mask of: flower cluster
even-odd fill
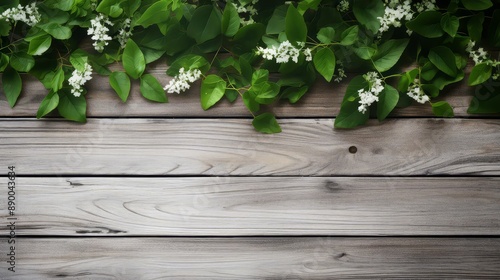
[[[380,22],[380,27],[378,31],[378,37],[380,38],[384,32],[388,31],[390,27],[398,27],[402,26],[402,19],[408,21],[414,18],[415,11],[419,13],[426,11],[435,10],[437,9],[436,0],[425,0],[415,3],[412,9],[412,0],[385,0],[384,2],[385,8],[384,15],[378,18]],[[411,35],[411,30],[407,30],[407,34]]]
[[[271,60],[275,59],[277,63],[286,63],[290,61],[290,58],[293,62],[298,63],[298,59],[301,53],[306,57],[306,61],[312,61],[312,56],[311,51],[308,47],[304,49],[305,43],[303,42],[297,42],[297,44],[300,48],[293,46],[288,40],[281,43],[278,47],[274,46],[267,48],[257,47],[257,55],[262,55],[263,58],[267,60]]]
[[[357,90],[360,98],[359,104],[358,111],[364,114],[372,103],[379,101],[378,95],[383,91],[384,87],[382,84],[382,80],[376,72],[369,72],[362,76],[369,84],[368,90],[364,89]]]
[[[471,40],[468,44],[465,51],[469,53],[469,57],[473,60],[475,64],[477,64],[489,61],[488,56],[488,54],[482,47],[477,49],[478,50],[474,50],[475,44],[475,42]]]
[[[349,10],[349,4],[348,0],[341,0],[339,4],[337,6],[337,10],[342,13],[348,12]]]
[[[84,67],[84,71],[80,71],[76,69],[72,72],[72,75],[68,80],[69,85],[72,87],[71,92],[75,97],[80,97],[83,92],[83,88],[82,86],[88,81],[92,79],[92,67],[87,63],[85,63]]]
[[[110,30],[106,25],[113,26],[113,24],[106,15],[102,14],[98,14],[95,18],[90,21],[91,27],[87,31],[87,35],[94,35],[90,38],[94,41],[93,45],[96,50],[100,52],[104,51],[104,47],[108,45],[110,40],[113,38],[106,33]]]
[[[407,95],[419,103],[424,104],[424,103],[429,101],[430,100],[428,95],[425,94],[422,90],[420,86],[420,81],[417,79],[415,79],[413,83],[408,89]]]
[[[20,21],[25,23],[30,26],[34,26],[39,22],[41,17],[35,2],[34,2],[29,5],[23,7],[20,3],[17,7],[7,9],[0,15],[0,19],[5,19],[10,20],[15,22]]]
[[[164,88],[164,90],[168,93],[175,93],[179,94],[189,89],[190,87],[190,83],[194,82],[200,78],[202,73],[199,69],[190,69],[186,71],[183,67],[179,69],[179,74],[174,77]]]
[[[240,0],[238,4],[236,3],[232,3],[236,9],[239,15],[240,14],[247,14],[248,16],[248,20],[242,17],[240,17],[240,22],[242,25],[246,25],[251,24],[255,22],[253,18],[256,14],[257,16],[258,12],[254,7],[254,5],[259,1],[257,0],[252,0],[251,3],[241,3],[241,1]]]
[[[338,74],[334,75],[334,81],[339,83],[340,82],[344,79],[343,78],[347,77],[347,75],[345,73],[344,67],[343,63],[339,60],[337,62],[336,69],[337,73]]]
[[[388,31],[391,26],[398,27],[402,26],[401,21],[403,18],[407,21],[413,19],[413,13],[411,9],[411,3],[409,0],[405,0],[403,3],[399,3],[399,1],[391,1],[390,3],[386,3],[384,15],[383,17],[378,17],[381,26],[378,31],[379,37],[384,32]]]
[[[132,35],[131,28],[130,30],[131,24],[131,20],[132,19],[128,18],[124,20],[121,27],[118,32],[118,34],[114,37],[117,38],[120,44],[121,48],[125,48],[125,46],[128,40]]]

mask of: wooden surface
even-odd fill
[[[16,277],[8,276],[2,279],[204,279],[463,279],[498,279],[500,264],[500,241],[495,238],[418,238],[336,238],[332,237],[312,238],[279,238],[114,238],[46,239],[19,239],[18,258],[24,260]]]
[[[9,109],[4,96],[0,96],[0,160],[5,170],[2,181],[6,182],[7,165],[15,165],[18,176],[16,190],[16,273],[8,272],[6,260],[8,227],[2,226],[0,279],[333,279],[500,279],[500,118],[471,116],[465,112],[475,90],[461,84],[453,87],[442,96],[455,107],[456,119],[433,119],[429,104],[398,110],[385,123],[371,120],[368,126],[353,130],[333,130],[333,118],[337,113],[347,81],[338,85],[321,82],[296,107],[282,103],[273,108],[283,129],[281,134],[265,135],[254,132],[248,113],[241,103],[231,104],[225,102],[206,112],[200,108],[197,88],[183,95],[171,95],[169,104],[156,104],[143,100],[135,84],[129,103],[122,103],[103,78],[94,78],[88,88],[88,124],[76,124],[53,117],[40,121],[33,118],[46,92],[38,82],[25,77],[25,90],[15,109]],[[8,225],[5,188],[0,203],[1,218]],[[148,70],[166,83],[163,66],[159,66]]]

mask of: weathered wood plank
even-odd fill
[[[170,104],[161,104],[148,101],[139,94],[139,86],[137,82],[133,83],[132,91],[127,103],[123,103],[114,92],[109,85],[107,77],[95,77],[89,83],[88,88],[89,92],[87,96],[89,117],[171,117],[199,117],[203,118],[220,117],[251,116],[241,100],[233,104],[225,101],[206,112],[201,108],[199,98],[199,83],[195,83],[190,91],[180,95],[168,95]],[[274,106],[273,110],[279,117],[298,117],[302,116],[315,117],[333,117],[338,114],[343,96],[350,78],[339,84],[335,83],[329,83],[319,80],[317,84],[299,103],[292,105],[284,101]],[[15,108],[11,109],[6,100],[4,94],[0,94],[0,117],[34,117],[43,98],[48,93],[38,81],[33,78],[24,77],[25,81],[23,93]],[[447,101],[454,107],[455,116],[467,116],[467,109],[475,91],[464,82],[451,88],[442,94],[442,99]],[[392,116],[434,116],[429,104],[423,105],[415,104],[413,106],[395,111]],[[160,79],[161,84],[167,84],[169,79],[165,74],[165,68],[159,67],[149,71]]]
[[[461,175],[467,174],[484,175],[500,175],[500,120],[445,119],[394,119],[378,124],[374,121],[367,127],[354,130],[334,130],[332,119],[291,119],[279,120],[285,132],[273,135],[265,135],[255,132],[247,119],[174,119],[92,119],[85,125],[79,125],[65,121],[45,121],[14,119],[0,122],[0,162],[17,166],[19,174],[102,175],[241,175],[249,176],[274,175],[313,176],[356,175],[436,175],[440,174]]]
[[[114,236],[175,236],[339,235],[367,236],[380,235],[500,235],[500,178],[358,178],[314,177],[257,177],[153,178],[21,178],[17,179],[18,208],[16,215],[19,221],[17,235]],[[0,235],[8,235],[8,228],[2,227]],[[0,213],[8,213],[5,208]]]
[[[15,274],[2,268],[0,275],[2,279],[199,279],[425,279],[498,279],[500,272],[500,239],[442,238],[436,239],[426,238],[266,238],[128,238],[29,239],[18,238],[16,244],[17,265]],[[7,244],[3,237],[2,244]]]

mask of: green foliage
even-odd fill
[[[468,85],[477,87],[468,113],[498,113],[500,105],[498,83],[500,68],[499,59],[483,51],[500,47],[500,9],[490,0],[460,0],[438,1],[435,9],[424,8],[420,13],[416,3],[411,4],[411,19],[404,17],[389,25],[381,24],[388,3],[381,0],[349,0],[349,11],[339,11],[339,1],[315,0],[253,2],[248,0],[219,1],[139,0],[98,0],[93,4],[88,0],[46,0],[36,2],[40,17],[32,24],[15,19],[0,18],[0,72],[2,76],[2,91],[11,107],[15,105],[22,91],[22,77],[30,75],[39,80],[48,91],[37,112],[37,119],[57,110],[60,116],[83,123],[86,119],[86,95],[85,84],[92,76],[109,75],[109,84],[123,102],[127,101],[134,82],[138,84],[142,97],[155,102],[169,102],[166,93],[180,93],[201,79],[200,104],[206,111],[225,98],[232,103],[240,99],[254,117],[253,124],[257,131],[268,133],[280,132],[281,128],[271,112],[283,100],[297,104],[320,78],[330,83],[332,94],[337,94],[338,89],[334,83],[344,78],[345,73],[371,73],[351,79],[334,126],[338,128],[352,128],[365,124],[371,115],[382,121],[396,108],[415,104],[414,99],[431,107],[436,116],[447,117],[453,116],[452,104],[434,101],[449,85],[460,82],[468,75]],[[148,74],[148,64],[153,63],[168,63],[166,74],[172,77],[162,86],[160,76]],[[16,1],[0,3],[0,13],[9,8],[36,3],[32,0]],[[374,93],[370,100],[360,107],[360,93],[367,94]],[[466,66],[471,57],[475,60],[469,75]],[[102,35],[96,28],[100,26],[104,27]],[[102,17],[102,22],[95,24]]]

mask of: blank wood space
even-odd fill
[[[125,238],[29,239],[19,238],[16,243],[18,266],[15,276],[5,269],[0,270],[1,279],[186,279],[420,279],[424,278],[443,279],[497,279],[500,274],[500,239],[432,238],[232,238],[203,239],[169,238]],[[6,245],[6,239],[0,239],[1,243]]]
[[[131,94],[128,101],[124,104],[109,85],[108,78],[95,76],[88,84],[88,93],[87,97],[88,105],[87,115],[91,117],[198,117],[206,118],[217,117],[251,116],[241,100],[232,105],[227,100],[207,111],[203,111],[200,105],[199,96],[199,83],[195,83],[190,91],[182,94],[169,94],[169,104],[156,103],[148,101],[140,95],[138,82],[133,83]],[[280,102],[271,110],[281,117],[295,117],[299,116],[318,117],[333,117],[338,114],[341,102],[345,92],[349,79],[339,84],[335,83],[330,84],[318,78],[318,82],[299,103],[292,105],[285,101]],[[42,100],[48,92],[35,78],[25,76],[23,92],[15,108],[11,109],[8,104],[4,94],[0,94],[0,117],[34,117]],[[464,82],[458,85],[454,85],[442,93],[442,100],[447,100],[454,108],[455,116],[468,116],[466,112],[475,89],[467,86]],[[415,104],[408,108],[394,111],[393,116],[433,116],[431,107],[428,103],[424,105]],[[165,73],[165,67],[152,68],[149,72],[158,77],[162,84],[167,84],[169,79]]]
[[[65,121],[46,121],[14,119],[0,123],[0,161],[6,165],[16,165],[19,174],[84,175],[234,175],[256,176],[267,175],[318,176],[347,175],[462,175],[466,174],[483,175],[500,175],[500,120],[442,119],[394,119],[379,124],[374,120],[366,127],[354,130],[334,130],[332,119],[292,119],[280,120],[284,133],[272,135],[266,135],[255,132],[248,119],[176,119],[172,120],[156,119],[92,119],[84,126]]]
[[[243,178],[235,177],[175,178],[18,178],[18,235],[114,236],[119,235],[149,236],[216,236],[273,235],[352,235],[356,236],[393,235],[500,235],[500,178],[346,178],[324,177],[285,178],[275,177]],[[0,234],[8,235],[7,228],[1,228]]]

